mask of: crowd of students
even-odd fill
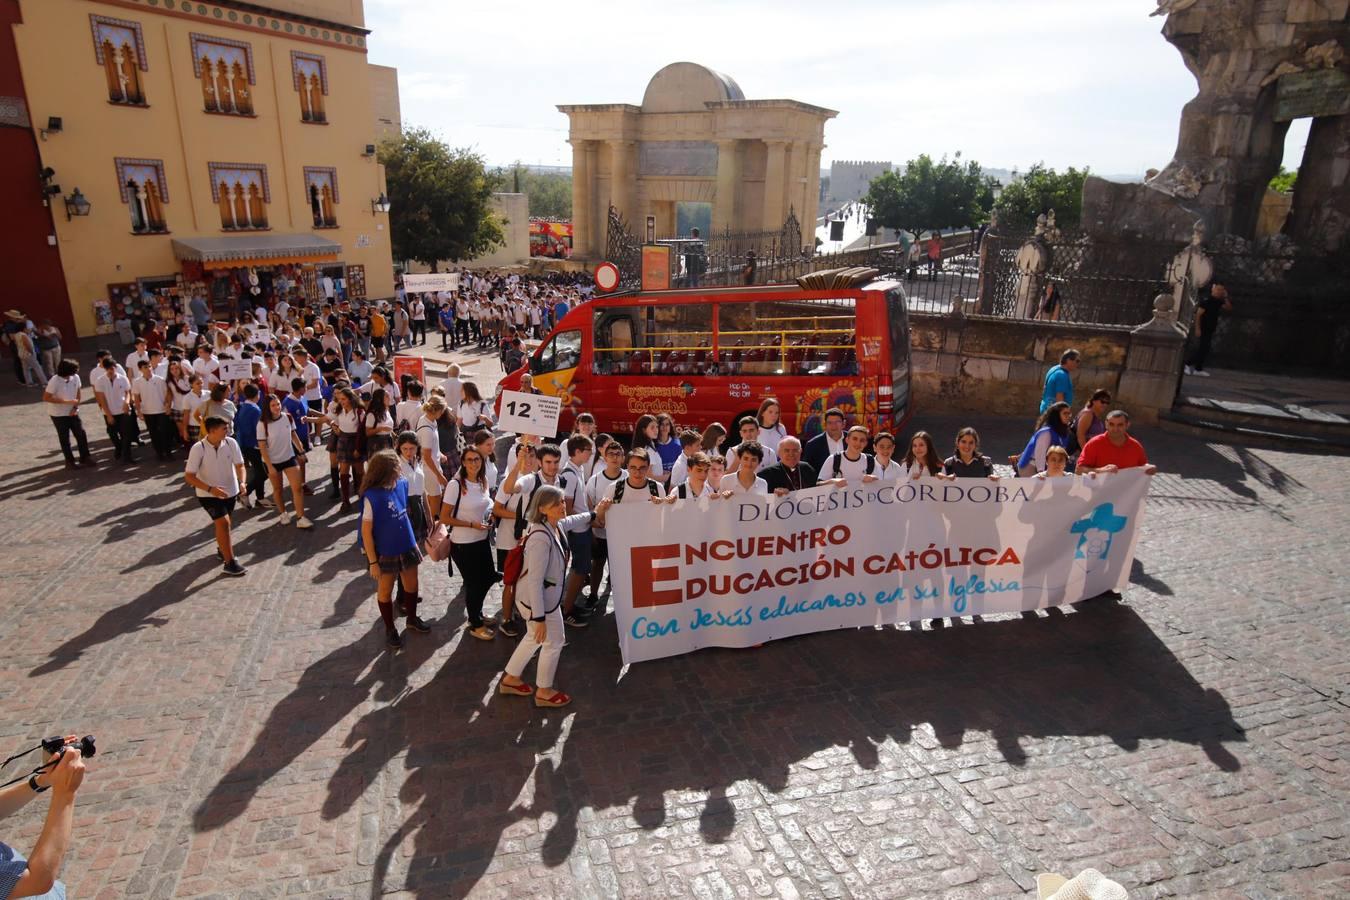
[[[396,383],[382,364],[366,366],[362,347],[308,346],[307,337],[345,315],[320,309],[302,315],[298,340],[284,326],[259,333],[244,322],[207,330],[193,343],[191,360],[162,334],[140,340],[123,365],[103,350],[89,379],[117,459],[130,462],[142,428],[160,459],[186,454],[186,480],[211,520],[224,575],[247,574],[233,553],[230,522],[236,507],[274,511],[278,524],[312,528],[305,509],[314,470],[327,462],[329,499],[342,501],[337,514],[358,513],[353,528],[377,586],[377,605],[390,648],[399,649],[407,632],[424,633],[418,570],[429,552],[462,577],[468,635],[479,641],[521,638],[498,686],[501,694],[532,696],[539,707],[565,706],[572,699],[554,685],[566,627],[582,628],[606,612],[607,512],[613,505],[787,494],[811,488],[912,479],[1000,478],[974,427],[961,428],[947,444],[920,430],[904,439],[848,423],[842,409],[825,411],[822,432],[804,441],[786,428],[774,398],[727,429],[720,422],[681,428],[669,414],[643,415],[634,423],[629,446],[597,430],[593,415],[580,413],[572,433],[558,443],[496,432],[492,406],[475,383],[461,379],[456,366],[434,387],[407,376]],[[1154,472],[1141,445],[1128,434],[1129,417],[1100,389],[1076,412],[1072,404],[1072,355],[1047,375],[1042,415],[1022,454],[1009,460],[1017,477],[1062,478],[1140,467]],[[69,466],[91,462],[87,436],[79,422],[80,378],[74,361],[62,360],[43,393]],[[222,381],[223,364],[247,360],[251,377]],[[488,597],[501,584],[501,612],[494,618],[486,613]],[[533,688],[522,676],[535,654],[539,657]],[[490,297],[499,283],[488,281],[482,295]],[[465,293],[480,293],[471,275]]]

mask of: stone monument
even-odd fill
[[[1154,14],[1167,15],[1162,34],[1177,48],[1198,83],[1198,94],[1183,108],[1177,149],[1170,163],[1143,184],[1117,184],[1090,176],[1084,188],[1082,225],[1092,233],[1186,240],[1198,218],[1212,235],[1228,234],[1254,239],[1267,185],[1282,161],[1285,135],[1292,119],[1313,118],[1287,231],[1298,245],[1316,253],[1336,253],[1350,241],[1350,98],[1350,79],[1342,44],[1347,41],[1350,0],[1164,0]]]
[[[677,62],[660,69],[649,82],[641,106],[621,103],[557,106],[569,119],[569,141],[573,149],[573,208],[574,256],[595,260],[604,253],[607,208],[613,205],[640,234],[648,216],[654,217],[657,237],[676,237],[676,205],[681,202],[712,203],[712,230],[738,232],[779,231],[792,209],[800,221],[813,223],[817,215],[824,124],[838,112],[793,100],[747,100],[735,80],[695,63]]]

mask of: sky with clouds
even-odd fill
[[[959,152],[990,167],[1087,166],[1104,175],[1137,175],[1168,162],[1175,148],[1180,110],[1195,93],[1195,81],[1161,33],[1162,17],[1150,18],[1152,0],[841,0],[833,2],[734,0],[658,4],[585,0],[568,4],[434,0],[365,0],[371,62],[398,67],[403,122],[430,129],[453,146],[473,148],[493,164],[571,165],[566,118],[556,104],[617,102],[640,103],[647,81],[664,64],[684,60],[700,63],[736,78],[748,99],[791,98],[840,111],[826,126],[823,165],[836,158],[903,161],[924,152],[937,156]],[[1286,160],[1296,166],[1307,131],[1296,123],[1289,137]]]

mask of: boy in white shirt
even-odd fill
[[[143,360],[139,364],[140,376],[131,388],[137,414],[145,423],[156,456],[161,462],[171,455],[173,424],[169,414],[169,390],[166,380],[160,375],[153,373],[151,362]]]
[[[190,449],[185,474],[186,483],[194,488],[199,501],[212,519],[219,554],[224,560],[223,574],[236,577],[246,574],[245,570],[234,558],[230,529],[230,514],[235,505],[244,476],[244,459],[240,448],[233,438],[226,436],[227,424],[225,419],[215,416],[208,416],[205,421],[206,435]]]
[[[819,476],[822,482],[832,482],[839,487],[849,483],[870,483],[880,480],[875,473],[875,459],[864,451],[870,437],[866,428],[859,425],[849,429],[845,438],[845,446],[842,451],[834,454],[827,460]]]
[[[723,497],[728,499],[734,495],[755,495],[768,496],[767,482],[756,474],[764,458],[764,450],[757,441],[748,441],[737,447],[737,469],[724,475],[719,486]]]
[[[738,424],[738,429],[741,439],[741,443],[735,447],[729,449],[725,455],[726,468],[728,473],[734,473],[737,467],[741,448],[752,442],[759,447],[761,455],[759,466],[760,470],[777,463],[777,457],[774,451],[767,448],[758,442],[759,427],[758,422],[753,416],[744,416]]]
[[[690,429],[680,432],[681,455],[672,466],[668,487],[672,489],[685,481],[688,477],[688,468],[691,459],[701,451],[702,435],[697,431]]]

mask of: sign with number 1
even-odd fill
[[[561,407],[560,397],[512,391],[504,391],[501,396],[499,426],[502,430],[548,438],[556,436]]]

